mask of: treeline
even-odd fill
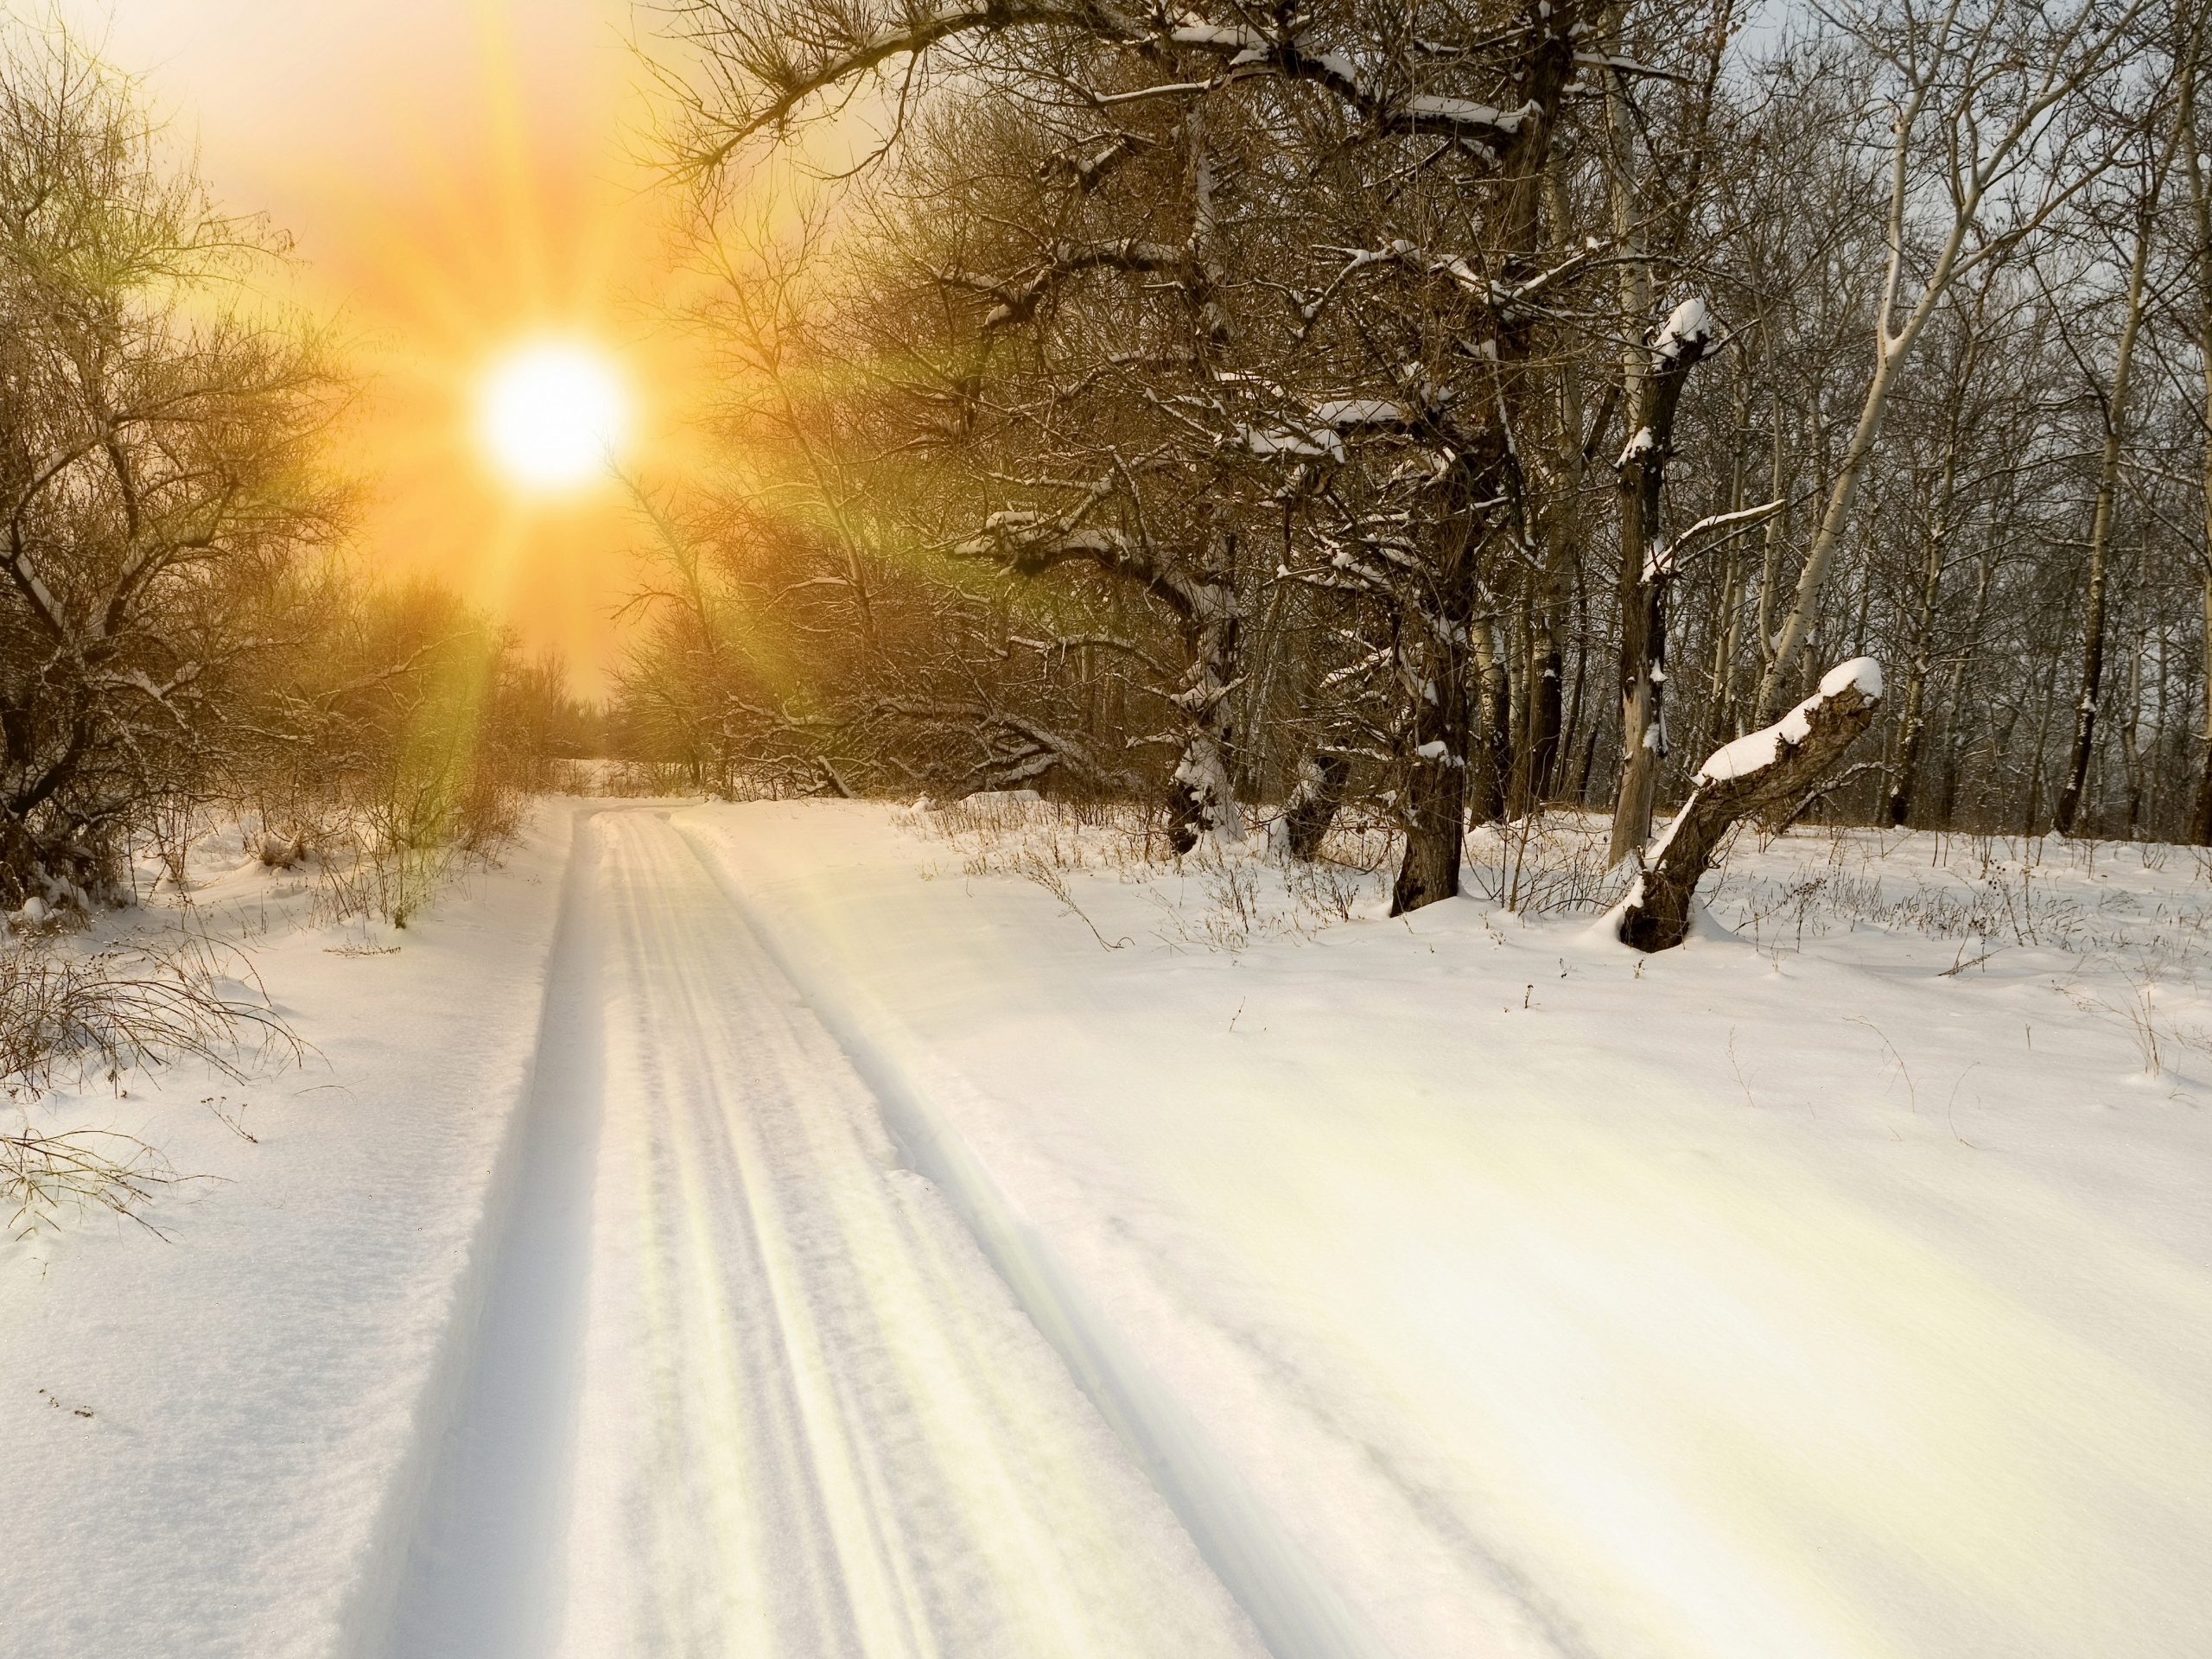
[[[55,32],[0,21],[0,908],[95,904],[130,892],[131,850],[153,848],[181,881],[186,847],[218,812],[257,825],[264,859],[286,865],[310,853],[371,858],[496,840],[511,827],[520,798],[585,721],[556,663],[523,661],[501,630],[440,588],[376,582],[341,555],[348,498],[324,461],[353,392],[326,332],[276,302],[286,245],[261,222],[225,212],[165,140],[134,85]],[[420,897],[394,889],[386,906],[401,913]]]
[[[2209,39],[2195,0],[2015,0],[1751,17],[1733,0],[1226,3],[1147,10],[1094,0],[694,0],[674,9],[685,105],[671,149],[699,188],[715,292],[693,319],[721,370],[728,468],[651,502],[657,550],[619,703],[626,742],[717,779],[841,790],[1012,787],[1159,800],[1176,837],[1240,833],[1238,803],[1365,801],[1406,830],[1402,906],[1454,891],[1462,824],[1567,802],[1615,810],[1617,852],[1637,850],[1709,749],[1786,711],[1837,661],[1872,654],[1889,671],[1878,722],[1811,808],[1855,819],[1970,829],[2212,838],[2206,402],[2212,250],[2197,86]],[[838,182],[802,183],[823,121],[861,111],[880,139]]]

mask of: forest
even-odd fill
[[[1408,909],[1456,891],[1459,828],[1560,808],[1612,813],[1614,857],[1637,853],[1713,751],[1774,721],[1847,659],[1876,658],[1887,685],[1867,734],[1767,816],[2031,835],[2212,839],[2207,377],[2212,360],[2212,219],[2196,93],[2208,36],[2193,4],[1985,3],[1755,13],[1736,3],[1372,5],[1349,1],[1149,10],[1079,1],[696,0],[664,15],[670,167],[695,193],[705,289],[685,318],[718,363],[720,465],[641,492],[652,533],[612,719],[617,742],[709,789],[932,795],[1032,787],[1057,798],[1147,801],[1173,847],[1305,808],[1379,814],[1407,837],[1395,903]]]
[[[2212,220],[2211,0],[0,0],[0,1657],[1019,1659],[2204,1659],[2212,1601]]]
[[[1463,830],[1556,809],[1611,813],[1613,859],[1638,855],[1713,752],[1779,719],[1840,663],[1873,658],[1872,703],[1757,816],[2009,833],[2211,841],[2212,204],[2196,104],[2207,30],[2190,3],[1885,5],[1778,17],[1716,3],[1249,7],[1172,13],[1049,0],[977,5],[700,0],[653,14],[664,163],[698,279],[669,317],[711,364],[710,465],[636,477],[638,570],[604,738],[706,794],[1040,791],[1057,799],[1143,803],[1169,850],[1271,823],[1305,849],[1347,808],[1402,835],[1399,909],[1455,893]],[[113,891],[124,845],[225,799],[271,824],[271,858],[336,828],[393,849],[434,843],[602,735],[553,659],[532,659],[448,590],[378,577],[345,548],[349,481],[331,464],[354,391],[325,324],[268,301],[283,238],[216,205],[124,79],[61,40],[18,30],[6,67],[4,493],[9,518],[0,899]]]
[[[362,859],[376,908],[403,918],[427,899],[451,853],[499,841],[554,758],[590,746],[594,716],[569,692],[563,664],[524,652],[500,622],[438,582],[384,574],[349,533],[365,480],[340,464],[359,385],[336,327],[283,299],[289,244],[264,220],[219,205],[139,85],[62,31],[0,20],[0,505],[7,514],[0,634],[0,907],[41,922],[128,901],[137,893],[133,849],[154,854],[156,880],[182,889],[186,849],[213,813],[251,817],[266,865],[290,868],[311,849]]]

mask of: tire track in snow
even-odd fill
[[[1173,1510],[1219,1581],[1245,1610],[1274,1659],[1388,1659],[1389,1648],[1211,1446],[1183,1405],[1159,1384],[1128,1337],[1101,1315],[1052,1248],[1002,1197],[993,1179],[931,1101],[971,1086],[929,1053],[898,1046],[895,1024],[854,1005],[846,988],[818,983],[805,963],[784,948],[728,862],[716,855],[717,837],[687,824],[681,831],[785,982],[804,994],[874,1095],[912,1166],[934,1182],[957,1211],[969,1235]]]
[[[438,1444],[432,1455],[426,1500],[403,1567],[388,1650],[401,1659],[503,1659],[544,1652],[554,1635],[550,1573],[558,1545],[575,1414],[601,1100],[599,814],[578,813],[542,1010],[539,1040],[517,1144],[499,1174],[486,1222],[491,1248],[480,1299],[459,1309],[453,1388]]]
[[[595,875],[556,964],[512,1219],[496,1263],[474,1382],[440,1458],[435,1497],[404,1585],[397,1651],[404,1656],[737,1653],[810,1659],[1259,1653],[1250,1626],[1010,1297],[936,1189],[899,1165],[872,1096],[696,855],[658,812],[611,810],[594,819]]]

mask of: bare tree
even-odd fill
[[[2062,10],[2037,0],[1953,0],[1939,12],[1923,15],[1909,8],[1857,12],[1847,20],[1852,35],[1885,66],[1889,76],[1887,261],[1873,317],[1876,355],[1855,426],[1838,467],[1758,696],[1758,719],[1769,719],[1789,693],[1898,382],[1923,333],[1955,283],[2037,229],[2110,163],[2098,153],[2093,112],[2079,94],[2110,70],[2126,48],[2140,2],[2121,10],[2088,3]]]
[[[332,529],[334,500],[315,484],[311,452],[340,396],[311,337],[291,318],[257,309],[238,286],[246,271],[280,245],[253,225],[221,213],[192,172],[169,161],[130,82],[86,56],[67,38],[10,27],[0,33],[0,499],[8,582],[0,607],[0,900],[38,892],[95,897],[115,891],[122,839],[222,716],[225,685],[268,646],[289,564]]]

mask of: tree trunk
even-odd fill
[[[1351,775],[1350,763],[1343,755],[1322,751],[1310,757],[1301,766],[1299,782],[1286,803],[1281,819],[1281,843],[1290,856],[1309,863],[1317,858],[1342,802]]]
[[[1760,586],[1757,608],[1757,645],[1762,668],[1761,684],[1766,672],[1771,671],[1777,639],[1773,611],[1778,587],[1780,555],[1791,516],[1783,489],[1785,450],[1781,391],[1777,386],[1774,399],[1771,463],[1769,499],[1785,500],[1785,507],[1769,520],[1763,530]],[[1736,730],[1743,729],[1739,711]]]
[[[2202,575],[2201,594],[2205,698],[2203,750],[2190,820],[2188,839],[2194,845],[2212,846],[2212,567],[2208,567]],[[2212,483],[2207,483],[2208,518],[2212,518]]]
[[[2126,410],[2134,347],[2143,314],[2157,188],[2156,178],[2141,207],[2123,322],[2116,352],[2111,391],[2104,404],[2106,429],[2091,528],[2088,587],[2083,626],[2083,668],[2065,786],[2057,804],[2054,825],[2063,834],[2072,834],[2086,785],[2093,747],[2103,665],[2108,545],[2125,432]]]
[[[1583,390],[1579,356],[1571,348],[1563,353],[1554,397],[1553,475],[1545,494],[1543,520],[1544,563],[1535,576],[1529,689],[1522,705],[1526,762],[1511,809],[1517,817],[1538,809],[1558,788],[1568,715],[1563,696],[1568,613],[1576,590],[1580,547],[1580,500],[1588,461],[1585,448]],[[1545,177],[1546,200],[1556,244],[1573,220],[1562,179],[1569,160],[1555,156]]]
[[[1859,658],[1829,673],[1817,692],[1775,725],[1727,745],[1710,757],[1697,776],[1691,795],[1666,830],[1623,911],[1618,934],[1623,942],[1648,953],[1681,944],[1694,918],[1696,888],[1732,826],[1747,815],[1779,824],[1795,816],[1850,746],[1871,724],[1882,695],[1880,671],[1871,658]]]
[[[1616,863],[1648,841],[1657,778],[1667,752],[1664,717],[1668,593],[1677,573],[1660,534],[1662,489],[1677,408],[1689,374],[1718,345],[1702,302],[1693,299],[1679,308],[1651,346],[1637,398],[1629,404],[1636,425],[1620,458],[1623,769],[1614,817],[1610,861]]]
[[[1885,804],[1884,817],[1893,826],[1903,826],[1910,817],[1924,730],[1927,690],[1932,669],[1934,620],[1943,578],[1955,497],[1962,400],[1967,382],[1979,359],[1978,334],[1954,384],[1947,405],[1947,431],[1936,512],[1931,529],[1914,626],[1912,648],[1899,733],[1898,761]]]
[[[1478,621],[1471,633],[1476,682],[1474,691],[1475,729],[1468,756],[1469,785],[1467,807],[1473,823],[1500,822],[1506,816],[1512,760],[1511,750],[1512,700],[1509,671],[1498,652],[1491,622]]]
[[[1235,582],[1236,537],[1223,537],[1219,553],[1210,557],[1202,581],[1192,584],[1192,609],[1185,626],[1190,664],[1184,688],[1173,699],[1188,720],[1183,751],[1171,784],[1168,802],[1168,838],[1178,855],[1188,853],[1204,834],[1233,842],[1243,840],[1243,826],[1231,780],[1234,743],[1232,692],[1236,683],[1240,615]]]
[[[1904,826],[1910,813],[1925,724],[1925,699],[1931,668],[1933,618],[1944,566],[1942,538],[1931,536],[1914,630],[1913,645],[1899,729],[1897,765],[1884,804],[1884,818],[1893,826]]]
[[[1474,511],[1462,508],[1453,549],[1441,562],[1434,607],[1413,606],[1401,625],[1400,674],[1406,682],[1414,715],[1406,765],[1406,852],[1392,891],[1391,915],[1402,914],[1458,894],[1464,835],[1469,746],[1467,644],[1474,626]]]
[[[2196,36],[2202,22],[2192,13],[2188,19],[2183,51],[2177,54],[2181,72],[2175,125],[2184,139],[2181,145],[2191,207],[2196,301],[2196,341],[2205,385],[2207,413],[2212,416],[2212,191],[2208,191],[2202,158],[2191,136],[2196,131],[2194,108],[2198,60]],[[2208,562],[2201,571],[2204,701],[2203,751],[2189,823],[2188,840],[2197,846],[2212,845],[2212,562]],[[2207,437],[2201,472],[2201,506],[2207,537],[2206,557],[2212,561],[2212,437]]]
[[[1735,658],[1740,644],[1740,619],[1744,596],[1740,556],[1735,539],[1728,540],[1710,630],[1712,658],[1699,744],[1693,748],[1708,751],[1724,739],[1733,701]],[[1745,507],[1744,437],[1748,412],[1745,405],[1745,379],[1740,373],[1734,379],[1735,396],[1732,401],[1731,471],[1726,508],[1732,513]]]
[[[1760,684],[1754,718],[1770,720],[1796,670],[1797,660],[1806,646],[1817,611],[1819,596],[1847,527],[1865,468],[1885,423],[1891,393],[1910,340],[1897,342],[1881,340],[1876,365],[1852,440],[1847,447],[1840,469],[1775,645],[1775,654]]]
[[[1499,497],[1519,494],[1510,480],[1517,463],[1511,438],[1525,408],[1533,317],[1493,307],[1483,353],[1495,366],[1495,399],[1488,425],[1450,461],[1451,510],[1445,522],[1432,578],[1400,611],[1397,648],[1402,683],[1409,694],[1413,715],[1404,760],[1406,849],[1391,899],[1394,916],[1455,895],[1459,892],[1467,778],[1467,642],[1475,621],[1475,559]],[[1543,180],[1550,164],[1554,120],[1567,85],[1575,77],[1577,45],[1567,24],[1573,10],[1548,8],[1535,15],[1518,88],[1521,111],[1512,140],[1500,161],[1491,222],[1502,273],[1510,282],[1529,272],[1539,246]]]

